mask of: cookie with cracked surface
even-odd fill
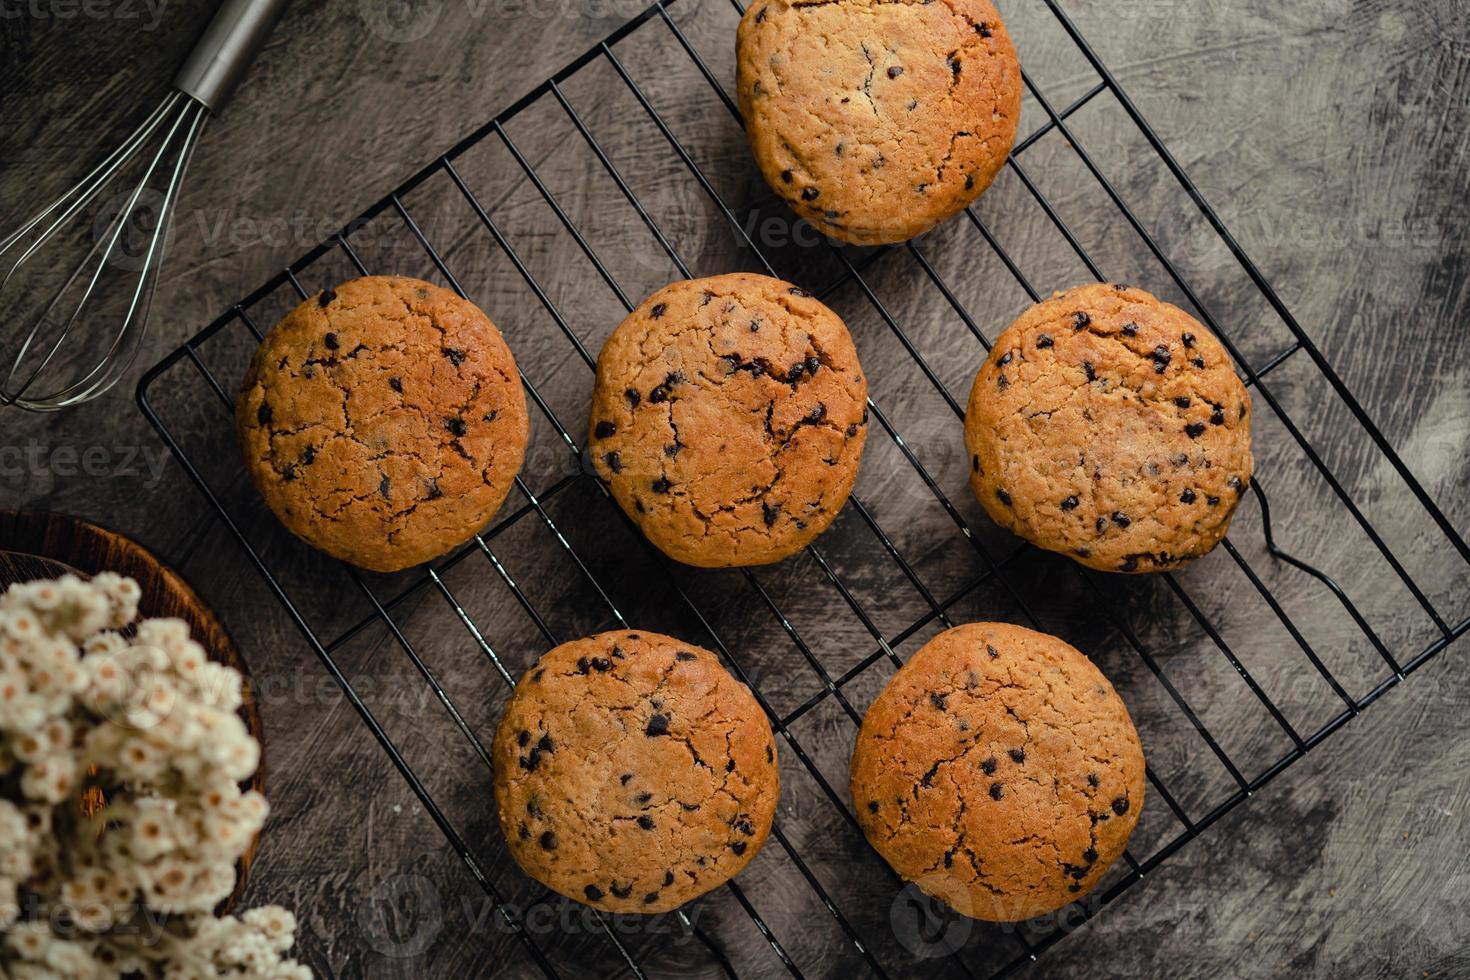
[[[300,304],[269,332],[256,353],[235,406],[236,425],[248,472],[267,504],[288,529],[321,551],[367,569],[390,573],[442,555],[477,532],[497,512],[521,466],[528,435],[527,408],[513,357],[498,330],[480,309],[450,291],[423,281],[400,277],[364,277],[324,291]]]
[[[1141,746],[1125,705],[1099,670],[1082,653],[1055,637],[1007,624],[977,623],[952,628],[929,641],[895,674],[863,719],[851,765],[851,791],[860,824],[871,844],[900,875],[963,914],[989,922],[1021,921],[1062,908],[1092,889],[1125,848],[1145,800],[1145,766]]]
[[[771,730],[751,691],[728,673],[713,653],[661,634],[623,630],[572,641],[547,652],[520,680],[499,724],[493,745],[494,789],[500,825],[513,857],[529,875],[561,895],[609,912],[656,913],[672,910],[727,882],[757,854],[769,834],[779,794],[779,772]]]
[[[974,382],[965,423],[973,490],[993,521],[1033,543],[1104,571],[1139,573],[1166,570],[1206,555],[1224,536],[1253,473],[1250,398],[1220,341],[1189,314],[1139,289],[1121,285],[1091,284],[1060,293],[1026,310],[998,339]]]
[[[760,275],[733,274],[672,284],[647,299],[611,334],[598,359],[588,442],[592,463],[620,505],[653,543],[675,560],[706,568],[773,563],[803,548],[831,524],[849,496],[857,475],[866,433],[866,380],[846,326],[833,311],[792,284]]]
[[[921,234],[970,205],[990,184],[1012,149],[1020,112],[1022,83],[1015,48],[991,0],[756,0],[743,15],[737,31],[737,93],[752,152],[767,182],[797,213],[830,237],[865,245],[900,242]]]

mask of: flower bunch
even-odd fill
[[[12,586],[0,598],[0,930],[0,975],[15,977],[310,977],[309,970],[284,957],[294,941],[295,920],[287,911],[272,906],[218,919],[212,912],[235,889],[236,865],[263,825],[268,807],[262,795],[239,788],[257,769],[261,749],[238,715],[243,695],[239,671],[212,662],[181,621],[160,619],[136,622],[140,589],[132,580],[104,572],[86,582],[73,576]]]

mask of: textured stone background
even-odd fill
[[[1464,0],[1107,3],[1071,0],[1065,7],[1459,530],[1469,525],[1470,356],[1466,278],[1470,14]],[[273,809],[248,899],[291,904],[303,920],[300,954],[323,976],[396,977],[536,974],[234,543],[124,392],[55,418],[3,415],[0,505],[72,511],[134,535],[178,567],[231,626],[263,693]],[[1467,680],[1460,642],[1218,823],[1028,971],[1037,976],[1470,976]],[[637,11],[637,0],[297,0],[235,102],[207,129],[188,182],[143,361],[152,363],[427,161]],[[1291,746],[1165,581],[1088,582],[1064,561],[1027,552],[953,603],[952,618],[1035,618],[1097,658],[1130,703],[1156,771],[1197,820],[1235,787],[1133,650],[1119,625],[1129,625],[1249,779]],[[0,0],[0,211],[6,226],[63,186],[142,115],[207,19],[207,4]],[[486,772],[387,630],[371,625],[338,650],[339,661],[513,904],[538,897],[496,840]],[[771,205],[728,114],[657,20],[615,49],[630,73],[786,276],[816,287],[836,277],[839,262]],[[1253,365],[1266,364],[1291,338],[1105,95],[1073,118],[1074,134],[1144,218]],[[1272,373],[1267,384],[1449,622],[1470,614],[1467,570],[1301,354]],[[1438,634],[1258,397],[1258,467],[1284,545],[1337,576],[1393,651],[1411,655]],[[695,274],[757,267],[615,73],[599,62],[562,88]],[[462,282],[500,324],[553,412],[579,437],[591,374],[442,176],[404,198]],[[220,403],[185,367],[155,388],[158,408],[312,625],[331,638],[372,611],[351,580],[280,533],[239,475]],[[783,741],[783,830],[892,975],[962,974],[954,961],[913,958],[890,923],[896,887]],[[550,98],[506,128],[633,301],[677,274]],[[494,137],[455,163],[593,353],[623,309]],[[1013,547],[966,498],[958,421],[861,292],[846,285],[831,300],[851,324],[880,404],[991,555]],[[1220,552],[1175,578],[1303,735],[1341,708],[1226,553]],[[886,437],[875,429],[858,492],[934,594],[947,600],[987,568]],[[583,479],[553,497],[546,509],[631,621],[710,642],[609,506]],[[680,580],[777,710],[786,713],[822,690],[820,678],[740,575],[682,572]],[[1109,275],[1179,295],[1055,134],[1028,149],[1021,163]],[[1322,587],[1264,555],[1259,505],[1248,500],[1231,538],[1347,688],[1360,695],[1387,675],[1363,636]],[[806,976],[861,973],[862,961],[774,841],[740,883]],[[962,402],[982,349],[908,253],[884,255],[867,278],[953,398]],[[612,618],[534,512],[491,541],[497,555],[558,638],[612,625]],[[437,591],[419,590],[395,614],[475,731],[487,743],[505,688]],[[840,674],[876,647],[808,557],[756,575],[821,665]],[[885,636],[899,633],[929,608],[850,509],[819,546]],[[922,250],[990,337],[1026,302],[974,229],[956,221]],[[1012,173],[977,210],[1043,292],[1088,276]],[[443,578],[513,673],[546,643],[483,555],[471,555]],[[1031,76],[1061,106],[1097,80],[1037,0],[1011,0],[1004,8]],[[691,911],[745,976],[778,976],[783,968],[728,891]],[[587,921],[555,924],[556,907],[531,930],[563,976],[611,976],[627,969]],[[623,927],[649,975],[718,975],[707,953],[671,919]],[[854,725],[830,696],[791,728],[840,797]],[[734,12],[718,0],[683,0],[671,13],[729,88]],[[433,276],[423,254],[391,214],[355,238],[373,269]],[[546,415],[538,415],[527,484],[540,492],[577,468]],[[977,976],[1015,954],[1010,935],[948,932]],[[237,379],[249,346],[232,327],[201,353],[227,386]],[[1144,859],[1180,830],[1153,793],[1133,849]],[[882,661],[843,689],[858,714],[890,673]],[[308,290],[347,274],[337,257],[302,272]],[[292,301],[280,290],[254,312],[266,324]],[[98,464],[77,475],[66,453],[93,449]],[[896,648],[901,657],[934,632],[930,623]],[[385,600],[407,581],[371,580]],[[1033,101],[1022,128],[1045,119]]]

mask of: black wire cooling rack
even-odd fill
[[[1006,14],[1009,25],[1033,25],[1038,41],[1021,40],[1027,98],[1021,138],[998,185],[938,239],[879,249],[839,248],[812,236],[797,260],[763,230],[773,213],[789,232],[801,228],[763,191],[738,142],[739,114],[720,75],[741,7],[652,5],[262,286],[148,372],[137,392],[141,409],[195,481],[494,907],[511,945],[548,976],[594,968],[640,976],[660,953],[660,930],[627,931],[603,914],[570,965],[559,952],[567,936],[528,924],[538,906],[562,902],[485,855],[494,822],[483,819],[487,769],[458,774],[483,814],[472,827],[440,804],[429,785],[454,767],[414,765],[350,679],[343,649],[367,630],[384,630],[486,768],[488,739],[404,623],[425,602],[442,603],[462,629],[449,670],[506,688],[541,650],[571,637],[550,624],[573,605],[607,628],[649,622],[674,608],[688,640],[710,644],[755,692],[783,743],[783,781],[803,805],[782,805],[771,843],[741,879],[675,915],[706,964],[732,974],[838,974],[850,960],[879,976],[946,969],[964,976],[1009,975],[1037,957],[1470,628],[1463,614],[1470,551],[1055,0]],[[797,280],[845,314],[861,349],[891,343],[916,382],[892,398],[876,390],[868,409],[886,439],[871,440],[859,490],[832,532],[784,566],[712,577],[670,564],[632,533],[648,575],[631,587],[597,551],[597,539],[629,526],[580,458],[594,333],[617,322],[579,306],[593,292],[626,311],[639,299],[616,270],[626,251],[596,243],[612,228],[645,236],[646,252],[686,277],[700,264],[678,247],[680,223],[721,229],[735,265]],[[409,245],[424,274],[480,301],[481,251],[545,314],[543,334],[517,330],[497,304],[484,302],[516,351],[544,440],[495,524],[431,568],[395,577],[367,576],[312,554],[267,521],[233,458],[230,387],[271,318],[347,273],[418,272],[402,253],[384,268],[372,258],[386,235]],[[966,927],[950,945],[899,933],[906,893],[862,843],[842,775],[863,706],[907,653],[935,631],[972,618],[969,609],[1067,634],[1107,670],[1131,706],[1150,756],[1150,800],[1129,852],[1090,899],[1049,920],[1017,927]],[[998,303],[1011,314],[1043,294],[1028,261],[1056,288],[1120,273],[1186,304],[1222,339],[1266,412],[1257,412],[1258,480],[1221,549],[1185,572],[1128,580],[1092,573],[1020,544],[989,526],[966,497],[964,454],[940,451],[959,437],[962,393],[1004,317],[975,309],[1002,284],[1020,289]],[[578,219],[584,186],[554,190],[547,169],[558,157],[526,151],[510,130],[525,116],[539,133],[553,118],[566,134],[551,144],[583,153],[614,205]],[[455,579],[499,582],[533,639],[508,650],[470,607]],[[536,599],[546,565],[518,575],[498,547],[520,532],[564,570],[555,597]],[[311,623],[312,575],[328,567],[351,583],[340,621]],[[779,670],[753,668],[746,620],[765,618],[788,645]],[[1190,262],[1243,277],[1227,301],[1206,302]],[[1287,554],[1276,546],[1263,484],[1274,489],[1283,534],[1305,520],[1316,530]],[[1331,461],[1310,432],[1321,417],[1352,435],[1357,449]],[[796,586],[826,594],[832,623],[788,612]],[[1129,199],[1162,189],[1183,197],[1152,221]],[[681,117],[702,104],[721,117],[680,138],[669,98]],[[1036,66],[1067,64],[1054,87],[1070,94],[1054,103],[1035,81]],[[1123,172],[1083,146],[1083,133],[1112,147],[1125,138]],[[570,240],[574,262],[535,272],[552,239]],[[839,617],[852,624],[847,658],[821,652]],[[476,165],[521,188],[477,197]],[[1220,703],[1260,713],[1260,725],[1218,724]],[[581,488],[591,500],[573,521],[554,515]],[[887,517],[886,496],[902,491],[915,519]],[[1209,244],[1196,254],[1175,230],[1188,225]],[[427,218],[413,204],[432,185],[439,189]],[[719,599],[741,589],[745,603],[728,616]],[[930,398],[943,422],[912,403],[915,388]],[[1046,192],[1046,173],[1066,171],[1062,189]],[[1052,153],[1040,168],[1022,164],[1042,146]],[[726,910],[713,924],[697,910],[708,902]],[[508,213],[529,226],[528,238],[507,230]],[[638,81],[654,51],[658,82]],[[488,147],[508,166],[474,163]],[[637,130],[635,153],[613,146]],[[573,393],[558,415],[558,383]],[[1161,618],[1139,595],[1173,610]],[[454,274],[450,252],[470,255]]]

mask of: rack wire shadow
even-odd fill
[[[1027,72],[1023,82],[1043,122],[1018,143],[1007,166],[1041,216],[1094,278],[1110,277],[1022,160],[1045,136],[1059,137],[1184,299],[1225,344],[1255,395],[1270,409],[1291,447],[1330,491],[1329,500],[1369,542],[1376,569],[1412,600],[1405,605],[1433,625],[1428,642],[1404,652],[1372,625],[1372,618],[1330,574],[1278,547],[1262,482],[1252,485],[1268,554],[1308,576],[1333,597],[1386,671],[1361,693],[1351,694],[1270,580],[1235,540],[1225,540],[1222,551],[1301,656],[1303,675],[1329,690],[1336,708],[1326,720],[1301,729],[1255,674],[1181,574],[1159,575],[1204,646],[1216,650],[1283,739],[1286,749],[1252,772],[1234,758],[1183,690],[1156,645],[1110,601],[1107,576],[1080,572],[1081,588],[1228,778],[1228,791],[1201,812],[1150,765],[1148,779],[1173,826],[1147,854],[1130,852],[1093,900],[1045,927],[984,933],[978,942],[1004,948],[978,956],[975,943],[945,950],[944,965],[961,976],[1010,975],[1038,957],[1464,633],[1470,621],[1442,611],[1291,414],[1267,377],[1305,355],[1312,379],[1333,393],[1442,539],[1436,544],[1470,569],[1470,548],[1416,479],[1056,1],[1038,0],[1100,79],[1059,108]],[[499,538],[526,522],[576,571],[577,587],[622,628],[630,624],[611,584],[553,517],[552,503],[580,486],[600,493],[602,514],[632,527],[581,461],[583,447],[522,364],[524,386],[570,464],[568,471],[535,487],[526,475],[497,521],[457,552],[384,591],[383,581],[345,568],[367,613],[327,636],[310,622],[292,588],[279,577],[189,437],[199,421],[169,423],[156,405],[161,390],[202,384],[219,410],[202,424],[212,432],[228,432],[234,397],[207,362],[215,344],[246,351],[264,336],[257,315],[281,289],[304,301],[312,292],[301,279],[316,263],[335,260],[362,274],[381,273],[354,243],[369,221],[395,221],[450,288],[469,296],[442,248],[407,202],[429,180],[446,181],[480,235],[488,236],[589,374],[596,363],[566,310],[456,164],[481,144],[498,144],[554,219],[545,231],[570,238],[591,282],[600,282],[625,310],[635,302],[601,250],[507,129],[510,122],[535,107],[560,112],[659,250],[687,278],[693,264],[578,109],[566,86],[592,67],[612,73],[759,270],[779,276],[776,263],[631,71],[618,49],[640,32],[664,32],[686,59],[668,68],[705,84],[740,125],[739,112],[690,34],[670,15],[670,0],[650,6],[241,301],[148,372],[137,389],[140,408],[204,495],[475,881],[525,956],[547,976],[559,976],[543,936],[527,926],[528,907],[515,904],[347,675],[339,657],[347,644],[368,629],[384,629],[488,773],[486,744],[401,622],[405,612],[422,596],[438,596],[501,685],[514,686],[513,666],[450,584],[452,570],[482,558],[548,647],[568,639],[496,551]],[[848,511],[923,609],[899,630],[885,629],[872,603],[821,542],[804,556],[871,643],[871,651],[841,670],[828,666],[761,576],[749,569],[736,574],[793,647],[818,688],[794,706],[783,708],[749,668],[745,652],[725,638],[681,570],[643,542],[660,593],[676,603],[756,696],[800,772],[853,841],[863,840],[843,785],[834,785],[797,733],[799,722],[834,707],[854,731],[862,716],[856,691],[876,667],[897,668],[904,644],[945,626],[982,590],[996,590],[1033,628],[1047,628],[1035,594],[1010,573],[1034,550],[981,533],[875,396],[868,403],[871,417],[978,568],[948,595],[938,595],[869,500],[855,494]],[[1255,363],[1081,140],[1073,117],[1105,96],[1112,99],[1290,334],[1287,345]],[[824,300],[846,290],[882,326],[953,415],[964,416],[933,363],[869,277],[881,263],[905,262],[911,281],[934,287],[924,302],[955,317],[985,350],[990,343],[953,282],[921,245],[861,250],[826,245],[835,276],[811,290]],[[815,866],[781,818],[772,832],[773,846],[842,936],[848,952],[879,978],[919,969],[868,931],[869,913],[854,914],[852,889]],[[738,880],[726,886],[728,897],[746,914],[779,967],[802,977],[801,936],[779,933]],[[973,207],[963,218],[1032,302],[1043,295],[994,227]],[[598,913],[595,925],[617,969],[643,978],[649,950],[627,942],[611,917]],[[705,945],[712,964],[732,976],[738,972],[724,943],[685,911],[677,914],[681,926]],[[556,900],[542,892],[531,906]]]

